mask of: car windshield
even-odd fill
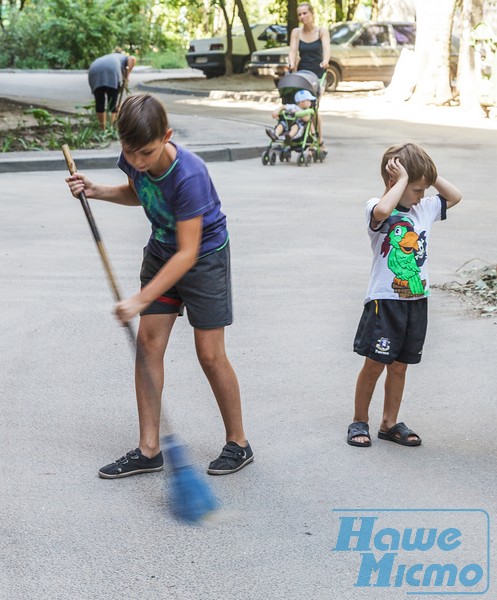
[[[361,23],[342,23],[336,25],[330,29],[330,44],[342,44],[348,42],[361,27]]]

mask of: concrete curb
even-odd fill
[[[203,97],[213,99],[231,99],[244,101],[267,102],[273,102],[279,96],[276,89],[272,92],[260,92],[250,91],[248,92],[216,90],[207,91],[201,90],[187,90],[183,89],[150,85],[145,83],[140,83],[135,87],[139,90],[145,92],[182,95],[198,97]]]
[[[47,151],[28,156],[23,152],[9,153],[13,156],[0,157],[0,173],[44,171],[62,171],[67,169],[62,153],[58,151]],[[255,158],[261,155],[266,146],[250,146],[230,147],[211,149],[198,149],[184,145],[191,151],[199,156],[206,162],[228,162]],[[104,169],[115,168],[120,152],[92,151],[74,151],[73,156],[80,170]]]
[[[149,85],[145,83],[138,83],[135,88],[144,92],[158,93],[171,94],[192,96],[199,97],[209,97],[210,92],[202,90],[187,90],[176,88],[168,88],[166,87]]]

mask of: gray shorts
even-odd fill
[[[427,297],[417,300],[407,301],[397,300],[372,300],[365,305],[354,342],[354,351],[360,355],[385,364],[390,364],[394,361],[410,364],[420,363],[427,329]]]
[[[221,249],[200,258],[194,266],[170,289],[165,292],[144,310],[140,315],[159,314],[177,314],[181,316],[186,306],[189,323],[195,328],[207,330],[227,326],[233,322],[232,308],[230,262],[229,243]],[[140,275],[141,287],[145,286],[168,261],[157,257],[145,249]]]

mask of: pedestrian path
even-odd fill
[[[174,140],[200,156],[207,162],[218,161],[231,161],[257,157],[263,152],[265,140],[260,126],[242,121],[194,114],[193,109],[191,114],[174,113],[174,108],[169,113],[170,122],[174,132]],[[65,170],[66,164],[60,151],[33,151],[31,152],[12,152],[0,154],[0,173],[48,170]],[[27,83],[21,78],[19,90],[22,96],[2,92],[4,97],[44,106],[50,109],[70,112],[75,111],[74,96],[58,98],[53,94],[47,92],[46,97],[40,99],[40,90],[31,92]],[[86,150],[74,150],[73,155],[80,169],[111,168],[115,166],[121,147],[117,142],[104,149]],[[158,88],[147,86],[146,81],[139,81],[135,87],[141,91],[151,91],[157,94],[168,94],[168,87]],[[79,87],[84,73],[69,73],[68,77],[80,76],[77,83]],[[84,103],[84,92],[79,91]]]

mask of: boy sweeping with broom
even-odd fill
[[[163,459],[159,441],[161,393],[164,377],[163,359],[173,325],[186,306],[189,322],[193,326],[197,356],[216,398],[226,428],[226,443],[219,457],[210,463],[207,472],[213,476],[236,472],[252,461],[254,456],[243,429],[239,387],[236,375],[225,353],[224,327],[232,323],[229,241],[225,216],[220,209],[220,201],[204,164],[199,158],[172,142],[166,111],[160,102],[149,94],[129,96],[122,105],[117,123],[122,149],[118,165],[128,177],[127,183],[119,186],[106,186],[93,183],[83,173],[75,173],[66,179],[74,198],[83,192],[89,197],[125,205],[142,205],[152,225],[152,233],[146,247],[140,275],[141,291],[130,298],[116,304],[115,312],[121,323],[128,323],[137,313],[141,315],[137,342],[139,355],[145,359],[136,362],[136,390],[139,416],[140,436],[138,447],[99,470],[99,477],[112,479],[163,470]]]

